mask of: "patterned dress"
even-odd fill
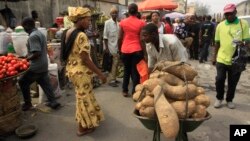
[[[99,122],[105,119],[103,113],[94,96],[92,82],[91,84],[93,72],[86,66],[83,63],[84,60],[79,55],[83,52],[89,53],[88,54],[90,58],[90,50],[91,46],[90,45],[87,37],[85,33],[81,32],[77,35],[70,54],[68,60],[66,67],[66,74],[74,86],[76,95],[76,118],[77,122],[81,124],[83,128],[93,128],[99,126]]]

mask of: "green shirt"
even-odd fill
[[[230,23],[226,20],[225,20],[218,24],[215,34],[215,42],[219,42],[220,43],[220,47],[218,51],[217,58],[217,62],[222,63],[226,65],[231,65],[232,63],[232,58],[236,49],[233,45],[233,39],[237,39],[242,41],[249,40],[250,40],[249,29],[249,27],[248,22],[242,19],[240,21],[237,17],[236,20],[234,22]]]

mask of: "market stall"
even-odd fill
[[[16,57],[12,54],[5,55],[1,56],[0,57],[0,135],[4,135],[13,132],[16,128],[20,126],[21,122],[20,115],[21,111],[20,102],[20,95],[18,95],[17,90],[17,84],[16,86],[17,81],[17,77],[18,77],[24,73],[28,69],[29,65],[28,61],[25,59],[21,59]]]

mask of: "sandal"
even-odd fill
[[[90,128],[92,129],[86,129],[83,131],[79,131],[78,129],[77,133],[77,136],[81,136],[91,133],[96,129],[94,128]]]

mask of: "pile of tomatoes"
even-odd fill
[[[29,67],[29,62],[25,59],[18,58],[13,54],[9,53],[5,56],[0,56],[0,79],[12,76],[14,76],[28,69]]]

